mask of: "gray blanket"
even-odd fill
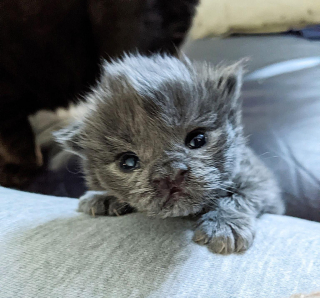
[[[320,224],[300,219],[283,216],[265,215],[258,222],[258,231],[253,247],[243,255],[220,256],[210,253],[207,249],[192,242],[192,234],[193,222],[187,219],[150,219],[141,214],[136,214],[120,217],[106,217],[92,218],[75,211],[78,201],[73,199],[43,196],[0,188],[0,298],[41,298],[84,297],[88,298],[117,297],[170,297],[265,298],[284,298],[296,293],[309,293],[320,289]]]

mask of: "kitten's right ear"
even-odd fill
[[[83,158],[84,158],[83,149],[82,144],[81,146],[82,130],[82,123],[78,122],[72,124],[67,127],[53,133],[55,140],[63,146],[65,150],[75,154]]]
[[[224,68],[223,69],[219,71],[219,75],[216,79],[216,87],[221,90],[224,97],[228,99],[230,103],[236,103],[240,95],[240,92],[242,84],[244,70],[244,66],[247,59],[243,59],[238,62],[234,64]]]

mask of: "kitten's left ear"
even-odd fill
[[[64,148],[64,149],[81,157],[84,158],[83,149],[81,142],[82,136],[82,123],[78,122],[75,122],[67,127],[53,133],[54,137],[58,143],[60,143]]]

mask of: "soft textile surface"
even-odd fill
[[[10,298],[47,297],[89,297],[217,297],[222,298],[275,297],[287,297],[295,293],[309,293],[320,289],[320,224],[283,216],[265,215],[258,222],[258,231],[254,245],[245,255],[220,256],[212,254],[205,248],[191,242],[193,222],[187,219],[175,219],[159,220],[147,218],[142,214],[135,214],[123,217],[107,217],[93,218],[76,212],[77,200],[37,195],[0,188],[0,297]]]
[[[282,32],[294,28],[302,28],[309,24],[316,24],[320,23],[320,1],[316,0],[259,0],[201,0],[198,10],[191,32],[192,38],[196,39],[214,35],[223,35],[235,33],[259,33]]]

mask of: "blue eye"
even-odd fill
[[[126,152],[128,153],[123,153],[120,158],[120,168],[125,171],[130,171],[135,169],[139,167],[139,159],[135,154],[131,152]]]
[[[205,133],[201,130],[194,130],[187,135],[185,143],[186,143],[186,147],[187,146],[191,149],[196,149],[200,148],[206,144],[206,138]]]

